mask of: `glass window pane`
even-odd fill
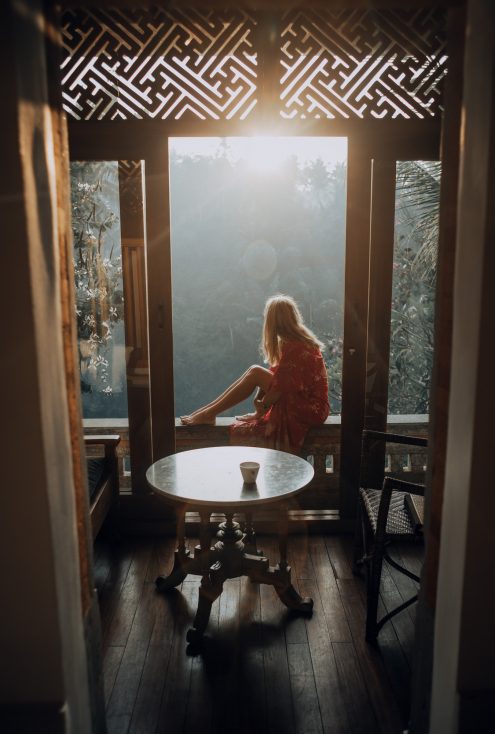
[[[293,296],[299,304],[306,322],[326,344],[325,357],[329,369],[331,412],[340,414],[343,327],[347,142],[346,138],[173,138],[170,142],[171,230],[173,277],[174,372],[176,415],[186,414],[212,399],[253,363],[262,363],[259,349],[264,303],[269,296],[280,292]],[[229,411],[231,416],[251,409],[251,401]]]
[[[70,166],[75,289],[82,405],[84,418],[127,418],[126,361],[124,318],[124,299],[123,294],[118,165],[117,161],[91,162],[72,162]]]
[[[406,415],[428,414],[429,410],[429,396],[433,356],[435,291],[437,260],[440,177],[440,163],[429,161],[403,161],[397,163],[396,182],[396,203],[391,328],[391,336],[388,413]]]

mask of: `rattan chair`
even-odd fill
[[[89,499],[89,505],[92,535],[94,541],[107,517],[115,521],[117,515],[119,499],[119,477],[117,451],[117,447],[121,439],[119,435],[86,435],[84,438],[86,450],[94,446],[100,446],[103,450],[103,456],[87,456],[87,468]],[[114,532],[116,523],[114,521]]]
[[[408,494],[415,496],[424,496],[424,485],[411,482],[407,482],[391,476],[385,476],[381,489],[368,485],[368,462],[371,451],[379,443],[390,443],[421,447],[427,447],[427,439],[423,438],[367,430],[363,431],[363,444],[361,474],[354,552],[354,569],[357,574],[364,569],[366,574],[367,588],[366,640],[370,642],[375,641],[382,626],[394,616],[408,607],[417,600],[417,594],[395,608],[378,620],[378,603],[383,560],[419,584],[419,577],[390,557],[387,547],[395,540],[413,539],[417,540],[422,537],[422,526],[412,516],[406,498]]]

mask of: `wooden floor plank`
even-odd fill
[[[152,552],[152,544],[142,542],[136,548],[124,582],[121,588],[118,598],[118,607],[115,611],[109,624],[105,631],[104,645],[125,645],[131,629],[135,613],[139,605]]]
[[[267,705],[267,696],[262,645],[263,641],[261,626],[261,605],[260,586],[245,577],[241,579],[239,620],[241,633],[239,658],[240,662],[240,730],[241,734],[263,733],[267,731],[266,715]]]
[[[112,570],[112,566],[113,560],[110,546],[106,543],[95,543],[93,554],[94,563],[93,574],[94,583],[96,588],[102,588],[104,585]]]
[[[291,570],[291,582],[298,593],[300,589],[300,579],[305,577],[314,578],[314,571],[311,563],[304,559],[304,546],[299,537],[295,543],[293,538],[288,546],[287,560]],[[286,616],[285,629],[286,643],[307,643],[307,638],[304,617],[295,613],[291,613]],[[267,539],[266,545],[270,552],[269,557],[270,565],[277,566],[279,559],[279,550],[274,540]]]
[[[315,571],[313,565],[311,554],[309,550],[309,536],[302,534],[292,537],[290,543],[289,548],[291,563],[294,570],[295,578],[300,579],[315,579]]]
[[[413,580],[409,578],[405,575],[385,562],[384,564],[385,572],[389,572],[404,602],[418,593],[418,584]],[[405,565],[399,550],[394,544],[391,544],[388,550],[391,558],[401,565]],[[411,618],[413,620],[412,608],[408,608],[407,613]]]
[[[352,560],[352,539],[347,536],[335,535],[337,536],[326,536],[325,542],[330,560],[336,579],[353,579]]]
[[[147,565],[144,560],[147,554],[138,555],[134,577],[135,581],[130,588],[128,597],[124,598],[124,590],[121,596],[123,612],[119,616],[119,632],[126,629],[125,621],[131,626],[125,641],[125,649],[108,704],[107,710],[109,716],[128,714],[132,716],[139,688],[150,641],[155,623],[156,597],[155,585],[149,582],[143,583],[141,578],[144,569]],[[138,598],[134,612],[127,601]],[[129,614],[129,619],[125,620],[125,614]]]
[[[129,730],[131,716],[128,713],[123,715],[107,715],[107,734],[128,734]]]
[[[312,536],[309,538],[308,551],[311,556],[313,566],[315,573],[315,579],[318,580],[318,585],[327,585],[336,588],[336,579],[334,569],[331,563],[325,539],[320,536]]]
[[[344,703],[338,672],[332,645],[317,584],[313,580],[301,581],[301,592],[306,596],[313,598],[314,604],[313,614],[305,620],[319,706],[324,734],[348,734],[350,730],[349,721]]]
[[[380,731],[375,717],[373,708],[363,676],[354,645],[350,643],[332,643],[334,653],[340,680],[342,684],[342,695],[350,726],[349,732],[353,734],[375,734]]]
[[[409,667],[412,667],[412,660],[415,629],[413,621],[407,609],[396,615],[381,628],[385,632],[390,626],[394,630]],[[394,577],[385,569],[383,570],[380,592],[380,596],[383,607],[379,612],[379,618],[386,614],[391,612],[403,603],[403,598],[396,585]],[[380,640],[383,636],[383,632],[380,632]]]
[[[192,625],[197,605],[197,598],[200,581],[199,577],[188,577],[179,588],[166,594],[169,599],[173,598],[175,605],[174,611],[175,625],[164,689],[158,719],[157,734],[178,734],[184,730],[190,685],[192,662],[192,657],[187,655],[186,632]]]
[[[363,582],[359,579],[338,579],[339,592],[347,615],[353,639],[353,645],[356,652],[358,663],[362,673],[378,726],[378,730],[384,734],[395,734],[400,731],[404,724],[397,702],[393,694],[383,658],[380,652],[379,645],[373,646],[365,641],[365,621],[366,617],[365,608],[362,597],[362,591],[359,587]]]
[[[103,586],[97,586],[98,597],[101,621],[102,638],[105,649],[107,643],[108,633],[113,619],[116,613],[119,609],[120,599],[120,595],[130,569],[134,552],[132,544],[128,539],[112,546],[111,551],[111,564],[110,571],[107,575]]]
[[[392,691],[400,711],[402,721],[407,722],[409,718],[410,708],[410,690],[411,670],[395,628],[392,623],[386,623],[380,631],[378,643],[379,648],[387,673]],[[387,611],[383,604],[381,596],[379,600],[378,611],[380,617]]]
[[[145,580],[154,584],[157,577],[161,575],[166,575],[172,570],[174,553],[177,544],[174,538],[169,537],[162,539],[154,539],[152,543],[152,547]]]
[[[287,645],[287,650],[294,716],[294,725],[296,734],[323,734],[323,730],[309,647],[308,643],[293,643]]]
[[[159,571],[160,553],[164,548],[159,544],[155,544],[152,561],[148,570],[147,581],[150,588],[150,602],[152,592],[153,622],[153,627],[143,667],[130,726],[130,734],[154,734],[157,727],[162,696],[171,656],[171,649],[175,631],[175,616],[181,612],[176,607],[181,604],[180,598],[175,590],[167,594],[159,594],[154,588],[154,583],[153,579]],[[164,547],[170,556],[173,551],[173,546],[170,542]]]
[[[125,648],[124,646],[109,646],[106,651],[103,662],[103,673],[104,683],[105,703],[107,706],[114,687],[115,682]]]
[[[339,593],[335,576],[335,572],[329,557],[328,550],[323,538],[314,538],[309,546],[313,562],[318,589],[322,604],[329,636],[331,641],[340,642],[352,642],[352,637],[343,605]]]
[[[239,731],[240,727],[239,666],[240,645],[239,624],[240,578],[225,580],[223,591],[219,599],[218,628],[214,640],[216,646],[214,651],[215,657],[211,670],[214,675],[212,682],[215,699],[215,704],[212,711],[213,717],[212,726],[215,733],[226,734],[230,731]]]
[[[269,586],[261,585],[260,589],[264,671],[267,694],[267,731],[283,734],[295,734],[291,692],[284,625],[287,611],[279,599],[274,589]]]
[[[133,539],[98,552],[98,577],[100,586],[102,625],[106,630],[107,644],[104,649],[104,670],[109,731],[124,734],[223,734],[279,734],[320,731],[326,734],[398,734],[408,721],[410,670],[405,653],[412,645],[414,629],[411,615],[407,614],[382,627],[376,647],[365,642],[365,585],[363,579],[352,576],[352,537],[290,537],[288,555],[293,571],[293,583],[301,595],[313,597],[314,609],[311,617],[302,617],[287,610],[272,587],[254,584],[245,577],[226,581],[223,594],[214,604],[203,647],[197,655],[192,655],[185,637],[195,615],[200,577],[189,576],[179,588],[161,595],[155,591],[155,576],[171,570],[175,540]],[[400,600],[409,587],[384,570],[380,601],[380,614]],[[278,562],[278,543],[274,536],[258,539],[272,566]],[[417,561],[399,548],[397,552],[411,567]]]
[[[423,565],[425,549],[422,541],[417,542],[405,542],[398,544],[398,550],[404,562],[406,568],[420,577]]]

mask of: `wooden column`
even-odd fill
[[[280,15],[272,9],[258,9],[256,13],[257,24],[254,36],[254,42],[257,53],[257,101],[252,120],[249,124],[253,123],[254,132],[258,134],[273,134],[280,120],[279,112],[280,108],[280,97],[281,87],[280,82],[282,70],[280,62],[280,42],[281,26]]]
[[[460,734],[490,732],[493,728],[493,701],[495,697],[495,626],[495,589],[493,585],[493,519],[495,515],[495,494],[493,490],[493,417],[495,413],[495,393],[493,385],[493,365],[495,361],[495,206],[495,6],[491,0],[470,0],[467,5],[466,44],[465,49],[455,265],[450,382],[441,532],[436,602],[430,734],[456,730]]]
[[[81,510],[84,504],[85,481],[81,465],[81,445],[74,385],[76,381],[73,358],[73,311],[70,319],[67,298],[67,274],[70,231],[65,123],[52,76],[60,38],[41,2],[20,0],[0,3],[0,71],[2,92],[2,169],[0,173],[0,210],[5,260],[0,272],[0,311],[2,315],[2,358],[0,362],[0,398],[4,436],[1,459],[3,486],[0,515],[0,558],[2,582],[2,619],[0,641],[4,671],[1,688],[1,703],[12,706],[0,712],[1,731],[93,732],[83,616],[90,605],[91,578],[86,550],[88,522]]]
[[[430,446],[428,459],[427,498],[428,519],[427,526],[427,552],[423,582],[425,598],[429,607],[434,610],[436,592],[441,529],[441,519],[444,488],[449,396],[450,388],[455,259],[457,227],[457,197],[459,182],[460,148],[465,24],[465,8],[449,10],[448,33],[448,44],[449,64],[445,87],[445,114],[441,142],[441,158],[442,170],[439,213],[439,231],[435,309],[435,346],[431,385]]]
[[[146,471],[152,462],[149,375],[148,325],[147,316],[145,237],[144,231],[143,168],[141,161],[120,161],[119,166],[119,190],[124,302],[125,317],[126,371],[129,427],[129,441],[133,492],[146,492],[148,488],[145,477]]]
[[[52,4],[47,4],[45,45],[46,49],[48,92],[51,114],[53,144],[57,186],[58,247],[60,295],[65,377],[70,433],[72,471],[75,499],[83,625],[88,674],[91,722],[93,733],[105,734],[106,728],[100,612],[94,578],[93,537],[89,512],[86,455],[83,443],[81,398],[77,343],[77,326],[74,306],[75,302],[74,283],[68,140],[66,117],[62,110],[61,78],[62,42],[58,13]]]
[[[172,296],[170,222],[168,138],[164,137],[146,156],[145,166],[146,244],[148,294],[148,318],[151,406],[152,444],[152,457],[153,461],[175,452],[174,382],[173,375]]]
[[[396,161],[379,161],[375,159],[372,163],[372,176],[370,242],[369,301],[367,346],[365,427],[373,430],[385,431],[387,426],[391,315],[394,241]],[[385,455],[385,444],[382,442],[370,453],[368,463],[368,475],[371,486],[380,486],[383,480]]]
[[[465,8],[449,9],[447,42],[448,70],[444,93],[444,116],[441,140],[441,156],[442,170],[439,215],[439,231],[435,309],[435,345],[431,384],[428,466],[426,486],[426,521],[425,525],[426,553],[417,611],[416,650],[412,685],[411,734],[421,734],[428,728],[432,677],[434,624],[444,488],[452,349],[452,328],[457,220],[457,198],[459,179],[460,138],[462,101],[465,23]]]
[[[349,142],[347,196],[345,296],[343,363],[341,443],[340,510],[342,518],[352,518],[356,512],[361,450],[361,438],[364,422],[368,304],[370,223],[371,163],[368,149],[358,140],[351,138]]]

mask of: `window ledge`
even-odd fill
[[[88,430],[97,429],[104,429],[113,432],[120,430],[124,430],[128,428],[128,422],[127,418],[85,418],[83,421],[83,427]],[[421,425],[427,425],[430,417],[426,414],[412,414],[410,415],[388,415],[387,420],[388,427],[397,426],[403,426],[412,424]],[[219,429],[223,431],[234,422],[234,418],[230,417],[218,417],[216,420],[216,425],[207,427],[214,431]],[[179,418],[175,418],[175,427],[181,431],[189,431],[203,429],[206,426],[186,426],[182,425]],[[327,417],[324,426],[341,425],[341,415]]]
[[[214,426],[187,426],[182,424],[179,417],[175,419],[175,428],[181,430],[191,430],[209,428],[213,430],[218,429],[224,429],[232,425],[235,421],[235,417],[217,417],[216,422]],[[337,416],[331,416],[326,420],[324,425],[341,425],[341,417],[336,415]]]

